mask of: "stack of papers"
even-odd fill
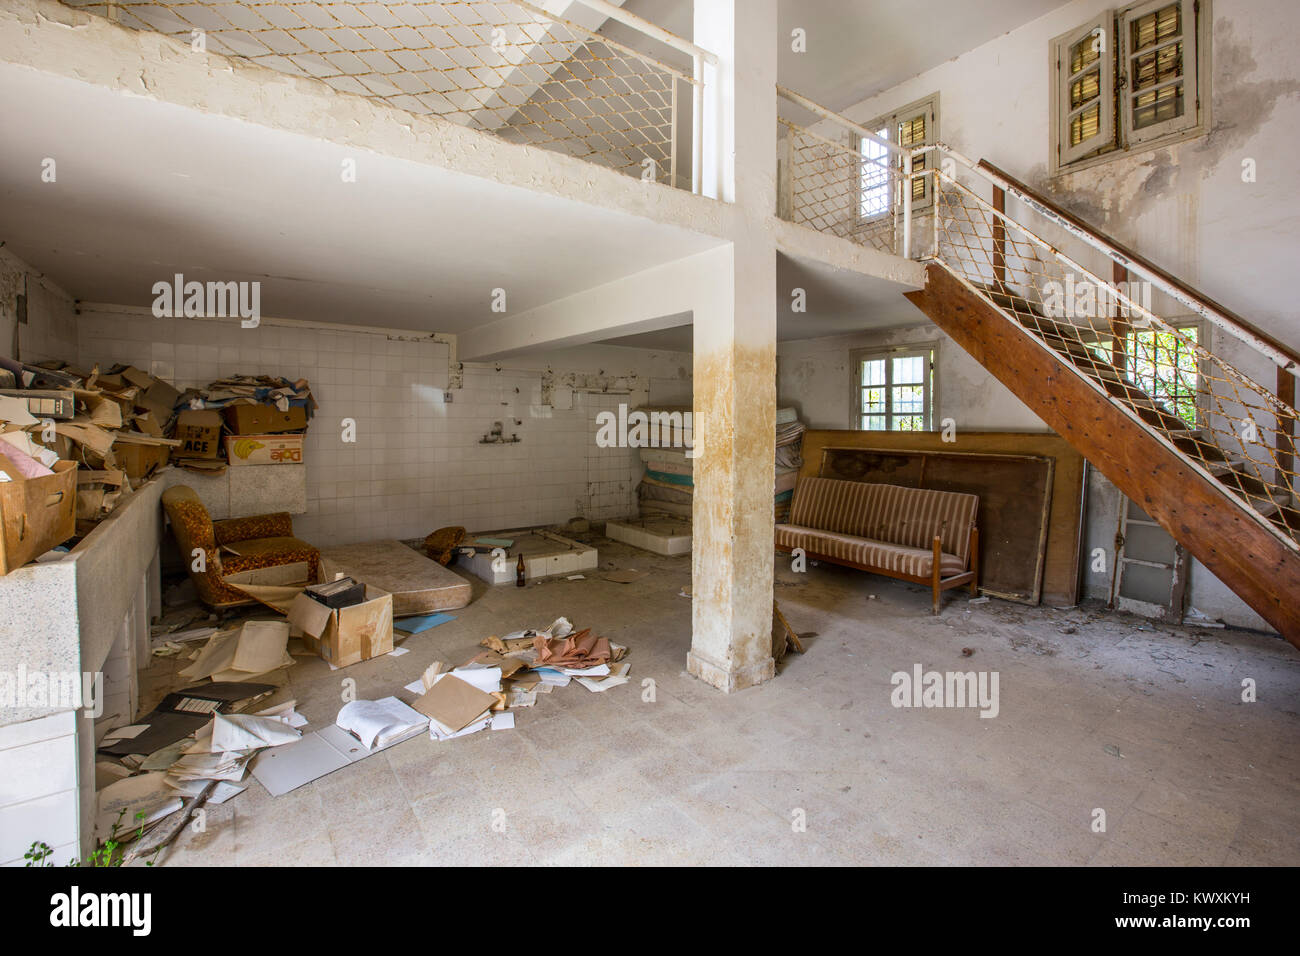
[[[362,700],[349,702],[342,707],[336,719],[336,725],[356,737],[367,750],[387,747],[420,733],[428,723],[428,718],[400,701],[395,696],[373,701]]]
[[[414,703],[414,707],[429,718],[430,736],[434,739],[443,740],[484,729],[490,723],[491,709],[499,703],[499,698],[493,694],[500,689],[500,670],[496,668],[483,668],[475,670],[460,669],[450,673],[435,675],[434,684]]]
[[[605,665],[607,676],[590,675],[577,677],[578,683],[594,692],[602,692],[616,686],[626,683],[631,679],[627,676],[630,670],[630,662],[623,661],[610,667]]]

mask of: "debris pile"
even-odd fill
[[[302,462],[302,438],[317,407],[307,380],[267,376],[234,376],[209,383],[206,387],[188,389],[180,395],[175,435],[183,443],[174,460],[175,465],[197,473],[221,474],[228,465],[294,463]]]
[[[317,406],[307,381],[265,376],[238,376],[220,379],[201,389],[177,390],[172,384],[129,365],[115,365],[103,373],[97,365],[88,372],[57,361],[29,365],[0,357],[0,520],[14,525],[22,515],[25,526],[21,542],[1,550],[0,573],[7,573],[53,549],[84,537],[132,491],[169,463],[203,473],[220,474],[230,464],[274,464],[302,462],[302,437]],[[31,515],[33,501],[49,502],[44,511]]]
[[[74,538],[84,536],[128,494],[167,462],[171,449],[180,443],[164,435],[179,394],[171,385],[130,366],[115,366],[109,373],[83,372],[58,362],[30,366],[0,357],[0,509],[7,525],[20,513],[28,527],[21,546],[6,550],[3,574]],[[37,500],[43,508],[30,507]]]

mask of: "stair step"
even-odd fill
[[[1084,336],[1084,331],[1090,331],[1094,333],[1090,338],[1095,341],[1099,337],[1096,329],[1083,329],[1066,321],[1059,321],[1035,313],[1032,319],[1020,314],[1014,316],[1032,333],[1047,337],[1052,336],[1081,343],[1086,347],[1089,339]]]
[[[1085,342],[1077,327],[1066,321],[1058,321],[1046,315],[1038,304],[1030,300],[1024,295],[1008,287],[1000,287],[988,284],[976,284],[977,289],[1004,312],[1009,313],[1034,334],[1049,335]]]
[[[1217,446],[1214,442],[1208,439],[1199,431],[1189,431],[1183,434],[1169,436],[1171,441],[1178,449],[1191,457],[1199,460],[1203,463],[1217,463],[1227,461],[1227,456]]]
[[[1238,468],[1246,463],[1238,459],[1226,459],[1222,461],[1210,462],[1204,463],[1207,469],[1212,476],[1219,478],[1232,473],[1236,473]]]
[[[1265,517],[1270,517],[1279,514],[1280,510],[1279,506],[1269,499],[1251,495],[1245,495],[1249,501],[1252,508]]]
[[[1082,359],[1089,363],[1095,363],[1100,367],[1106,367],[1100,364],[1100,360],[1081,338],[1074,336],[1068,337],[1044,332],[1039,337],[1050,347],[1059,353],[1063,354],[1072,359]],[[1036,333],[1031,330],[1027,330],[1031,335]]]
[[[1136,398],[1129,396],[1122,399],[1128,405],[1146,422],[1167,432],[1184,432],[1190,430],[1186,422],[1166,409],[1163,405],[1148,397]]]

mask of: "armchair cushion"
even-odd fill
[[[291,538],[293,533],[291,516],[286,512],[275,513],[222,520],[213,523],[216,542],[219,545],[260,538]]]

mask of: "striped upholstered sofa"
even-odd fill
[[[802,477],[796,485],[789,523],[775,525],[776,549],[787,552],[801,547],[808,557],[932,586],[934,613],[938,614],[941,591],[968,584],[972,594],[976,594],[978,571],[978,534],[975,523],[979,499],[976,495],[816,477]]]

